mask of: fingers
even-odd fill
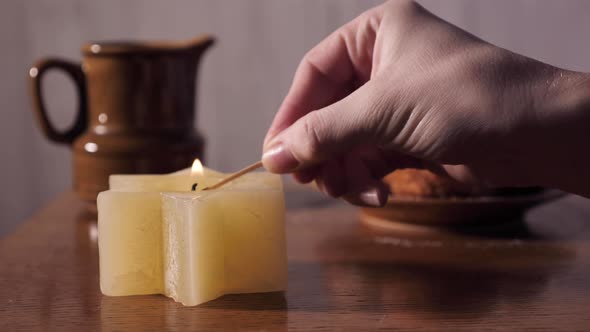
[[[272,123],[265,138],[265,147],[269,140],[303,116],[313,110],[322,108],[344,97],[351,90],[350,83],[353,77],[350,63],[347,59],[346,47],[337,35],[332,35],[315,48],[319,51],[308,53],[301,62],[297,70],[291,87]],[[332,73],[334,65],[341,66],[340,71],[336,70],[336,73]],[[321,49],[326,49],[324,54]]]
[[[386,175],[398,169],[411,168],[421,169],[427,167],[425,161],[394,150],[383,150],[379,148],[371,147],[359,147],[353,154],[362,161],[370,171],[373,178],[376,179],[381,179]]]
[[[315,180],[318,189],[332,197],[341,198],[355,205],[370,206],[380,206],[386,202],[390,189],[380,180],[386,175],[398,169],[409,168],[431,168],[421,160],[395,151],[386,152],[372,147],[362,147],[347,153],[345,157],[324,162],[294,173],[295,177],[299,182],[306,183]]]
[[[315,182],[319,190],[328,195],[335,198],[342,198],[352,204],[364,206],[382,206],[386,202],[389,192],[389,188],[378,179],[373,176],[372,166],[368,164],[363,160],[351,155],[344,159],[327,161],[319,166],[315,166],[316,172]]]
[[[387,201],[389,194],[389,190],[384,183],[373,180],[373,181],[367,184],[367,189],[360,191],[356,192],[352,192],[343,197],[344,200],[351,204],[359,206],[378,207],[384,206]]]
[[[344,163],[335,159],[322,164],[321,171],[316,178],[316,183],[321,190],[328,195],[335,198],[339,198],[347,192],[347,174]]]
[[[306,184],[312,181],[318,176],[320,168],[318,167],[309,167],[309,168],[296,172],[293,173],[293,178],[294,176],[295,180],[303,184]]]
[[[378,207],[383,206],[386,202],[389,194],[389,190],[387,186],[379,180],[372,177],[371,172],[367,166],[360,159],[354,158],[349,158],[346,162],[347,193],[342,198],[353,205]]]
[[[331,104],[345,97],[359,85],[365,82],[369,79],[371,69],[372,55],[376,32],[378,28],[380,11],[372,10],[360,16],[331,34],[306,54],[297,70],[291,87],[271,125],[265,139],[265,145],[280,132],[311,111],[319,109]]]
[[[276,173],[285,173],[303,169],[327,160],[335,159],[359,146],[379,143],[377,139],[384,136],[377,133],[377,129],[383,126],[384,117],[393,111],[386,109],[389,107],[387,102],[383,100],[384,96],[377,80],[372,80],[345,98],[323,109],[308,113],[272,139],[267,145],[262,160],[266,169]]]

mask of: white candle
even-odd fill
[[[162,260],[161,203],[160,192],[125,192],[107,191],[99,194],[97,201],[98,213],[98,234],[100,277],[100,287],[103,294],[111,296],[152,294],[163,292]]]
[[[224,177],[224,174],[204,167],[201,173],[195,174],[191,174],[191,169],[187,168],[170,174],[162,175],[111,175],[109,178],[109,189],[119,191],[143,191],[154,192],[177,191],[190,191],[193,183],[198,183],[200,189],[213,184]]]
[[[101,290],[106,295],[132,295],[162,293],[186,305],[195,305],[229,293],[242,293],[280,291],[286,289],[287,271],[284,225],[284,199],[280,177],[266,173],[254,173],[248,174],[216,190],[202,191],[198,190],[216,183],[224,174],[206,170],[203,176],[190,176],[190,172],[182,171],[162,176],[111,176],[111,190],[101,193],[98,198],[100,270]],[[188,192],[194,181],[198,182],[197,191]]]

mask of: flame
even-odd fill
[[[191,168],[191,175],[203,175],[204,171],[203,166],[199,159],[198,158],[194,160],[194,161]]]

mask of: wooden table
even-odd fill
[[[197,307],[185,307],[162,296],[106,297],[99,292],[96,223],[72,193],[66,193],[58,198],[11,234],[0,240],[0,331],[95,331],[276,330],[340,330],[353,331],[383,329],[478,331],[488,329],[590,330],[590,203],[584,199],[571,196],[538,208],[529,214],[525,223],[504,230],[482,234],[462,233],[441,233],[419,236],[400,233],[376,233],[358,222],[356,209],[343,205],[321,208],[290,210],[287,221],[290,284],[287,293],[229,295]]]

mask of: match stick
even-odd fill
[[[207,187],[201,190],[207,190],[216,189],[233,180],[245,174],[255,170],[263,166],[261,161],[259,161],[255,163],[224,178],[215,184],[211,186]]]

